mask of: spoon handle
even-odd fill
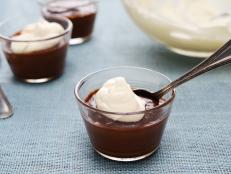
[[[6,96],[1,88],[1,85],[0,88],[0,119],[7,118],[13,115],[13,111],[12,106]]]
[[[156,95],[160,97],[160,98],[167,93],[172,89],[182,84],[183,83],[188,81],[206,72],[224,65],[227,64],[231,63],[231,40],[229,40],[229,41],[216,51],[216,52],[206,59],[189,71],[180,77],[173,81],[169,84],[156,93]],[[224,58],[224,54],[229,54],[227,55]]]

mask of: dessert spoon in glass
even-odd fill
[[[142,96],[153,100],[154,101],[158,104],[159,99],[160,99],[166,94],[170,91],[182,84],[202,74],[211,70],[227,64],[231,63],[231,40],[225,43],[225,44],[209,57],[203,61],[186,73],[170,83],[159,90],[153,93],[148,91],[144,89],[134,89],[134,93],[138,95],[138,96]]]

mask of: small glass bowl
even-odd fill
[[[63,73],[64,69],[67,50],[70,37],[72,29],[72,25],[71,21],[65,18],[59,17],[51,17],[46,21],[59,23],[64,28],[64,32],[62,34],[48,38],[28,41],[24,40],[15,40],[10,37],[14,35],[20,33],[20,30],[29,24],[36,22],[36,20],[32,19],[30,20],[26,18],[18,17],[7,20],[0,25],[0,39],[2,43],[2,49],[5,56],[10,66],[13,73],[16,78],[25,82],[32,83],[43,83],[58,77]],[[39,45],[45,44],[48,42],[57,42],[58,39],[58,43],[53,47],[45,48],[39,51],[28,52],[22,53],[15,52],[11,49],[11,45],[15,43],[30,43],[35,44],[39,43]]]
[[[95,19],[97,11],[97,6],[96,1],[88,0],[67,0],[69,1],[63,0],[49,0],[45,1],[40,0],[39,2],[41,6],[41,10],[42,14],[45,18],[52,16],[62,16],[67,18],[72,21],[73,27],[72,34],[70,42],[70,45],[74,45],[83,43],[89,40],[91,37],[93,31]]]
[[[86,103],[86,98],[89,98],[89,94],[98,89],[102,86],[104,82],[111,78],[119,76],[124,76],[132,88],[140,88],[152,91],[156,91],[170,82],[169,78],[158,72],[147,69],[136,67],[116,67],[102,70],[88,75],[78,82],[75,88],[75,94],[80,111],[91,142],[95,150],[101,155],[109,159],[119,161],[136,161],[147,157],[153,153],[158,149],[171,109],[175,95],[175,91],[174,90],[170,92],[163,97],[163,102],[151,109],[143,111],[137,112],[123,113],[109,112],[98,109],[91,106]],[[118,115],[123,115],[124,117],[137,114],[144,114],[143,119],[137,122],[132,122],[126,123],[115,121],[111,119],[105,119],[105,114]]]

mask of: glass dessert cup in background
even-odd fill
[[[45,1],[40,0],[41,10],[42,14],[45,18],[49,18],[51,16],[62,16],[67,18],[71,21],[73,25],[72,36],[71,35],[70,45],[74,45],[83,43],[89,40],[91,37],[93,31],[95,19],[97,11],[97,6],[96,1],[86,0],[68,0],[70,1],[62,0],[55,0]]]
[[[75,88],[75,94],[82,118],[83,118],[90,140],[95,150],[101,155],[109,159],[119,161],[136,161],[147,157],[153,153],[158,149],[171,109],[175,95],[175,91],[171,91],[162,98],[162,102],[158,105],[150,109],[144,111],[129,113],[123,113],[107,112],[96,108],[89,105],[86,100],[94,91],[98,89],[109,79],[119,76],[124,76],[133,89],[140,88],[151,91],[155,91],[161,88],[170,82],[169,78],[158,72],[142,68],[134,67],[116,67],[114,68],[105,69],[88,75],[78,82]],[[139,114],[144,114],[144,117],[139,121],[126,123],[124,122],[114,121],[105,117],[106,114],[125,116]]]
[[[37,22],[38,19],[29,20],[25,18],[17,18],[13,18],[6,21],[0,25],[0,38],[3,52],[6,58],[15,77],[20,80],[25,82],[32,83],[43,83],[58,77],[63,73],[64,69],[67,50],[70,37],[72,29],[72,25],[71,21],[65,18],[59,17],[52,17],[45,19],[50,22],[55,22],[59,24],[64,28],[64,32],[59,35],[47,38],[29,41],[23,40],[16,40],[10,37],[20,32],[26,25]],[[16,42],[20,43],[36,43],[45,44],[48,42],[53,42],[58,40],[58,43],[51,47],[37,51],[21,53],[16,53],[11,49],[11,45]]]

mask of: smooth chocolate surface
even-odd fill
[[[169,112],[164,111],[163,108],[155,109],[151,110],[155,105],[153,101],[149,99],[143,98],[146,103],[146,111],[144,116],[141,121],[128,123],[124,122],[114,121],[109,118],[105,117],[102,113],[96,111],[90,110],[84,118],[86,127],[90,138],[93,145],[96,150],[107,155],[115,157],[128,158],[140,156],[145,155],[152,152],[158,148],[169,114]],[[95,99],[94,99],[96,91],[86,96],[85,102],[92,107],[96,107]],[[159,103],[160,104],[164,102],[162,99]]]

